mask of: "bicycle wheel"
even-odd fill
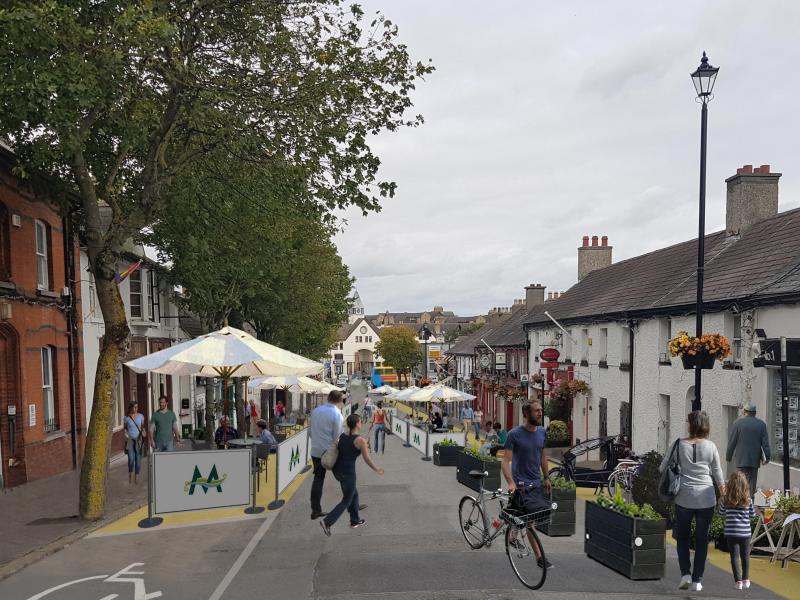
[[[619,475],[619,471],[615,471],[610,474],[607,485],[609,496],[615,496],[617,488],[619,487],[621,482],[618,479]]]
[[[560,467],[555,467],[549,470],[548,473],[548,477],[550,478],[559,477],[566,478],[566,474],[563,468],[559,466]]]
[[[478,501],[474,498],[470,496],[464,496],[459,503],[459,522],[462,533],[470,548],[475,549],[481,548],[485,543],[487,538],[487,534],[483,509]]]
[[[518,578],[527,588],[535,590],[541,588],[546,578],[548,565],[542,545],[532,526],[527,524],[519,525],[509,524],[506,530],[506,552],[514,572]]]

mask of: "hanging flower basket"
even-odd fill
[[[716,360],[721,361],[731,354],[730,345],[726,337],[716,333],[703,335],[699,337],[691,336],[686,331],[682,331],[669,342],[669,349],[672,356],[679,356],[685,369],[712,369]]]

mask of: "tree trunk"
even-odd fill
[[[214,378],[207,377],[205,387],[206,400],[205,409],[205,440],[208,442],[213,442],[214,432],[215,432],[216,412],[217,401],[216,396],[216,387]]]
[[[237,423],[237,428],[239,435],[243,438],[247,427],[244,414],[244,381],[242,377],[237,377],[234,379],[235,401],[235,411]]]
[[[96,289],[105,325],[105,331],[98,359],[94,388],[94,400],[85,445],[80,478],[80,491],[79,509],[82,519],[97,520],[103,516],[106,499],[106,483],[112,427],[113,390],[120,358],[126,353],[129,333],[124,306],[117,286],[112,280],[96,276]]]

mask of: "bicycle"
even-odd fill
[[[638,473],[639,468],[641,464],[639,460],[634,458],[620,460],[616,467],[609,476],[607,485],[609,495],[614,496],[619,487],[625,500],[629,502],[632,498],[633,483]]]
[[[480,491],[478,497],[464,496],[459,503],[459,521],[461,532],[471,549],[488,548],[504,531],[506,552],[513,571],[522,584],[533,590],[539,589],[545,582],[548,565],[543,547],[534,527],[535,522],[548,518],[551,511],[557,508],[555,502],[549,509],[526,515],[517,515],[515,510],[508,505],[513,497],[503,490],[490,491],[483,489],[483,479],[488,476],[487,472],[473,470],[468,473],[480,481]],[[489,522],[486,513],[486,501],[500,500],[500,514]]]

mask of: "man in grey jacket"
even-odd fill
[[[756,417],[757,408],[755,404],[749,404],[744,411],[744,416],[740,418],[734,423],[729,439],[726,454],[726,459],[729,463],[735,456],[737,469],[745,474],[750,484],[751,496],[755,495],[759,466],[769,461],[771,457],[766,423]]]

